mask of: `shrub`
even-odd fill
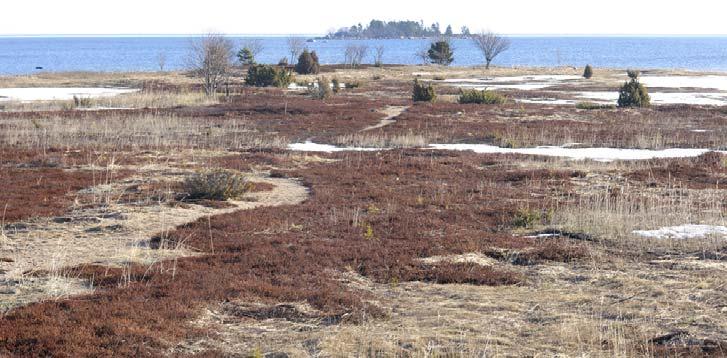
[[[520,209],[516,212],[512,222],[512,226],[518,228],[529,228],[533,226],[541,220],[541,215],[538,211],[530,209]]]
[[[351,82],[346,83],[346,88],[353,89],[361,87],[362,83],[358,81],[349,81]]]
[[[319,61],[318,57],[315,51],[309,53],[306,48],[301,54],[296,65],[295,69],[297,73],[302,74],[315,74],[319,73],[320,68]]]
[[[591,79],[593,75],[593,70],[590,64],[586,65],[586,66],[584,70],[583,77],[587,79]]]
[[[630,79],[621,88],[619,92],[618,107],[650,107],[650,97],[645,86],[639,82],[638,77],[640,73],[634,70],[628,70],[627,73]]]
[[[506,98],[502,95],[496,92],[492,91],[482,90],[483,91],[472,89],[474,90],[466,90],[462,91],[459,97],[458,102],[461,104],[467,104],[471,103],[478,104],[503,104],[506,102]]]
[[[271,86],[280,87],[287,87],[292,82],[293,78],[289,71],[269,65],[252,65],[248,70],[247,76],[245,80],[246,84],[257,87],[267,87]]]
[[[323,100],[331,97],[332,95],[331,84],[329,80],[325,77],[320,77],[318,80],[318,86],[316,87],[313,85],[309,86],[309,93],[313,98]]]
[[[93,102],[91,98],[89,97],[85,97],[73,95],[74,108],[86,108],[91,107]]]
[[[602,104],[590,102],[579,102],[575,104],[577,109],[587,110],[608,109],[614,109],[615,107],[614,105],[608,104]]]
[[[287,67],[289,63],[287,57],[284,57],[280,59],[278,63],[278,66],[285,67]]]
[[[418,79],[415,79],[413,87],[413,101],[418,102],[433,102],[436,98],[436,93],[434,87],[430,84],[424,84],[420,83]]]
[[[331,79],[332,89],[334,93],[338,93],[340,88],[340,84],[338,79],[336,78]]]
[[[184,187],[189,199],[196,200],[202,199],[217,200],[225,200],[238,197],[250,190],[251,186],[246,177],[240,174],[227,170],[218,169],[195,174],[185,180]]]
[[[453,52],[451,47],[448,41],[441,40],[434,43],[432,43],[430,48],[427,53],[430,60],[434,63],[447,66],[453,62]]]

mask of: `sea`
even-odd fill
[[[583,67],[588,64],[598,68],[672,69],[727,72],[727,37],[591,37],[581,36],[559,37],[511,37],[511,47],[494,61],[494,65],[507,67],[520,66],[548,67],[559,66]],[[0,37],[0,75],[22,75],[40,72],[95,71],[115,72],[124,71],[158,71],[160,54],[165,58],[164,70],[180,70],[185,68],[191,44],[196,38],[183,36],[163,37],[154,36],[46,37],[35,36],[31,37]],[[369,54],[363,63],[374,62],[373,48],[384,46],[383,63],[388,64],[419,64],[423,61],[416,55],[431,44],[431,39],[325,40],[306,38],[305,45],[311,50],[315,50],[322,64],[339,64],[344,62],[345,48],[351,44],[368,46]],[[257,63],[278,63],[281,58],[290,57],[287,37],[253,37],[229,36],[238,48],[251,39],[257,39],[262,45],[262,50],[257,57]],[[482,64],[482,55],[468,39],[453,39],[455,66],[472,66]]]

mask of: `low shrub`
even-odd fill
[[[639,82],[638,77],[641,72],[633,70],[628,70],[627,73],[630,79],[621,88],[619,92],[618,107],[650,107],[650,97],[645,86]]]
[[[331,81],[332,89],[334,93],[338,93],[340,89],[340,83],[338,79],[337,78],[333,78]]]
[[[358,88],[362,86],[361,82],[357,81],[352,81],[346,84],[346,88],[353,89]]]
[[[512,221],[512,226],[518,228],[528,228],[532,227],[536,224],[541,220],[541,214],[537,211],[532,209],[526,208],[518,209]]]
[[[446,79],[445,77],[441,76],[437,76],[439,75],[435,76],[434,75],[433,80],[442,81]]]
[[[434,88],[431,84],[424,84],[420,83],[418,79],[415,79],[413,86],[413,101],[418,102],[431,102],[435,101],[436,97],[436,92]]]
[[[249,68],[245,81],[247,85],[258,87],[267,87],[271,86],[285,88],[293,81],[292,74],[287,70],[269,65],[253,65]]]
[[[183,187],[187,195],[187,199],[196,200],[206,199],[211,200],[224,200],[236,198],[249,191],[252,186],[244,175],[228,170],[217,169],[195,174],[187,178],[184,183]]]
[[[284,57],[280,59],[278,63],[278,66],[285,67],[287,67],[289,64],[287,57]]]
[[[591,102],[580,102],[576,103],[576,109],[587,110],[609,109],[614,109],[615,107],[614,105],[610,104],[602,104]]]
[[[459,104],[502,104],[506,103],[506,98],[502,95],[494,91],[482,90],[472,90],[463,90],[458,99]]]
[[[333,93],[331,86],[331,82],[325,77],[320,77],[317,82],[319,86],[311,85],[309,87],[309,93],[313,99],[318,99],[323,100],[331,97]]]

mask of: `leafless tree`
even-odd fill
[[[303,39],[298,37],[291,37],[287,40],[289,52],[291,56],[290,64],[295,64],[299,55],[303,50],[305,43]]]
[[[489,31],[485,32],[483,32],[472,36],[472,40],[477,48],[481,51],[486,61],[486,69],[488,69],[492,61],[501,53],[509,49],[511,43],[510,40],[502,36]]]
[[[368,45],[358,45],[350,44],[346,47],[345,54],[345,63],[353,68],[354,68],[361,64],[365,56],[368,51]]]
[[[209,96],[214,96],[221,84],[229,79],[233,56],[233,43],[227,38],[220,34],[211,33],[192,41],[190,49],[190,55],[188,61],[188,66],[194,73],[202,78],[205,93]]]
[[[160,52],[157,56],[157,60],[160,72],[163,72],[165,67],[166,61],[166,55],[164,52]]]
[[[257,58],[259,54],[263,51],[264,47],[263,43],[261,40],[257,39],[250,39],[243,42],[241,48],[247,48],[252,54],[254,58]]]
[[[375,47],[374,60],[374,64],[377,66],[381,66],[383,63],[383,59],[385,48],[385,46],[381,45]]]

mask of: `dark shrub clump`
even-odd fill
[[[461,104],[503,104],[506,102],[506,98],[502,95],[496,92],[492,91],[482,90],[466,90],[462,91],[457,101]]]
[[[436,93],[434,87],[430,84],[423,84],[418,81],[418,79],[415,79],[413,87],[413,101],[418,102],[433,102],[436,98]]]
[[[430,48],[428,51],[428,57],[433,63],[447,66],[453,62],[453,52],[451,47],[448,41],[441,40],[434,43],[432,43]]]
[[[318,74],[320,70],[320,66],[318,57],[315,51],[309,52],[306,48],[301,54],[295,67],[296,72],[300,74]]]
[[[252,65],[248,70],[247,76],[245,81],[247,85],[258,87],[267,87],[271,86],[280,87],[287,87],[292,81],[292,76],[287,70],[269,65]]]
[[[650,97],[645,86],[639,82],[638,77],[640,73],[638,71],[628,70],[628,75],[630,79],[621,88],[619,92],[618,107],[650,107]]]
[[[591,65],[589,64],[587,65],[586,66],[583,75],[583,77],[587,79],[591,79],[593,75],[593,70]]]

